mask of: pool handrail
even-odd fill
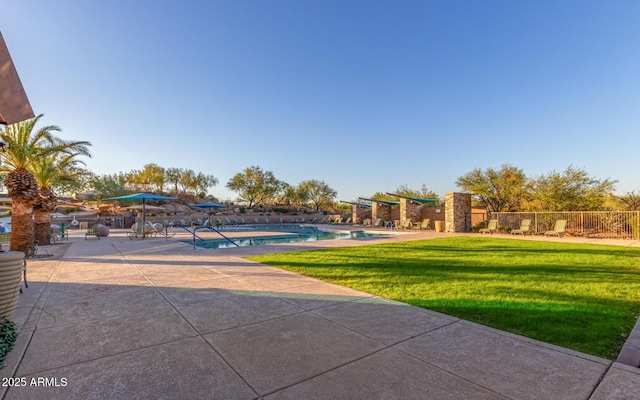
[[[194,243],[195,241],[195,237],[197,237],[196,232],[198,230],[207,230],[218,233],[221,236],[228,241],[233,244],[237,247],[240,247],[237,243],[228,237],[223,234],[215,228],[211,226],[198,226],[200,227],[195,227],[193,231],[194,239]],[[202,239],[198,237],[199,239],[204,240]]]

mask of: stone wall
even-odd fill
[[[372,218],[374,219],[378,218],[384,221],[388,221],[392,220],[391,213],[391,206],[382,203],[372,202],[372,209],[371,207],[372,214]]]
[[[421,221],[425,219],[430,219],[430,229],[435,229],[434,221],[445,221],[445,207],[424,207],[421,209],[420,220]]]
[[[412,201],[405,198],[400,198],[400,210],[399,219],[402,221],[406,220],[410,220],[414,222],[418,222],[421,221],[421,209],[423,208],[423,204]]]
[[[372,209],[369,207],[360,206],[353,203],[352,208],[352,220],[354,224],[357,223],[361,223],[366,219],[371,219],[372,217]]]
[[[463,193],[449,192],[445,194],[445,232],[471,232],[471,194]]]

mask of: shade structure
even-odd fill
[[[35,117],[35,116],[19,77],[1,33],[0,34],[0,83],[0,114],[0,124],[11,124],[30,119]]]
[[[171,200],[176,200],[177,198],[160,195],[158,195],[151,193],[144,193],[139,193],[128,195],[121,196],[110,198],[104,200],[111,200],[134,201],[142,201],[143,219],[143,225],[146,225],[146,202],[150,200],[156,201]]]
[[[398,197],[407,199],[416,203],[425,204],[433,204],[438,202],[439,200],[437,199],[419,198],[393,193],[389,193],[387,192],[386,194]]]
[[[190,204],[191,207],[194,207],[203,209],[207,209],[208,214],[211,214],[211,209],[222,208],[226,208],[227,206],[213,202],[203,202],[205,203]]]
[[[190,204],[191,207],[202,208],[210,209],[221,208],[226,208],[227,206],[213,202],[206,202],[202,203]]]
[[[141,205],[128,206],[124,206],[120,208],[123,210],[137,210],[154,211],[166,211],[165,207],[161,207],[148,205],[139,204]]]

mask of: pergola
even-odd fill
[[[434,199],[420,198],[403,195],[395,193],[385,193],[388,195],[394,196],[400,198],[400,220],[410,220],[414,222],[417,222],[423,219],[422,214],[422,210],[425,205],[435,205],[438,203],[438,199]]]
[[[345,201],[341,201],[341,203],[350,204],[352,205],[352,221],[355,223],[359,223],[367,219],[371,219],[372,215],[372,205],[370,204],[355,202]]]
[[[391,207],[401,204],[399,203],[401,202],[384,200],[365,198],[360,197],[359,200],[370,201],[372,206],[371,213],[372,219],[381,219],[386,222],[390,222],[392,220],[391,211]]]

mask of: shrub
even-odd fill
[[[4,368],[4,363],[6,356],[10,353],[13,348],[17,336],[16,327],[14,323],[8,320],[4,316],[0,316],[0,369]]]

